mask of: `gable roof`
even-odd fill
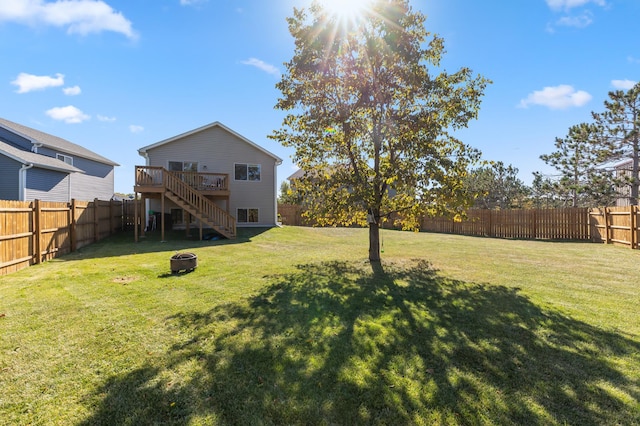
[[[0,119],[0,127],[25,138],[34,143],[38,143],[48,148],[68,154],[74,155],[92,160],[97,162],[114,166],[119,166],[119,164],[81,146],[59,137],[29,127],[1,118]]]
[[[70,173],[73,172],[84,173],[84,171],[55,158],[19,149],[7,143],[0,141],[0,155],[4,155],[16,161],[26,164],[32,164],[37,167]]]
[[[161,141],[138,149],[139,154],[143,156],[147,151],[183,138],[215,127],[218,127],[230,133],[249,145],[275,159],[277,164],[281,164],[283,160],[274,154],[270,152],[236,132],[221,123],[218,121],[211,123],[195,129],[178,135]]]

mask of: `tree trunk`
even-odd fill
[[[370,262],[380,262],[380,234],[379,225],[376,220],[369,223],[369,258]]]

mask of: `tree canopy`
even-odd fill
[[[599,159],[601,163],[616,163],[628,161],[628,173],[620,178],[618,184],[628,186],[630,190],[629,200],[631,205],[638,205],[640,160],[640,82],[626,92],[619,90],[608,93],[608,100],[604,101],[605,111],[592,114],[594,119],[600,130],[598,141],[601,147]]]
[[[610,205],[614,201],[616,196],[614,179],[611,172],[601,166],[602,146],[598,143],[601,133],[601,128],[595,124],[582,123],[569,128],[566,138],[556,138],[555,144],[556,150],[552,153],[539,156],[543,161],[552,166],[560,173],[559,179],[551,183],[549,187],[564,204],[574,207]]]
[[[452,73],[442,71],[434,74],[444,53],[444,39],[426,31],[424,14],[412,10],[407,0],[374,0],[358,15],[345,20],[315,2],[307,9],[295,9],[288,21],[290,32],[295,42],[295,52],[277,86],[282,95],[275,107],[287,111],[282,127],[270,136],[285,146],[295,148],[293,160],[305,173],[296,183],[296,188],[303,196],[307,213],[321,225],[370,224],[369,260],[380,260],[379,229],[382,221],[399,212],[403,228],[415,228],[424,214],[458,213],[471,202],[462,182],[470,165],[479,159],[479,152],[456,138],[453,133],[476,117],[487,80],[464,67]]]
[[[475,198],[474,207],[488,209],[499,209],[520,208],[524,206],[528,198],[530,190],[518,177],[518,169],[511,165],[505,165],[502,161],[497,161],[470,171],[468,175],[464,180],[469,192]]]
[[[547,193],[546,200],[574,206],[599,206],[613,204],[617,198],[621,198],[621,192],[626,192],[632,206],[638,203],[640,149],[640,82],[626,92],[619,90],[608,93],[609,100],[604,102],[605,111],[598,113],[592,112],[593,122],[575,125],[570,128],[565,138],[556,138],[556,151],[541,156],[542,160],[556,169],[560,174],[559,179],[553,181],[537,173],[533,191],[538,194]],[[614,175],[613,168],[618,169]]]

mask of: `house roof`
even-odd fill
[[[55,158],[19,149],[7,143],[0,141],[0,155],[4,155],[24,164],[32,164],[37,167],[70,173],[72,172],[85,173],[81,170]]]
[[[212,123],[211,123],[195,129],[178,135],[158,142],[138,149],[139,154],[143,156],[147,151],[183,138],[215,127],[218,127],[232,134],[251,146],[268,155],[276,160],[277,164],[281,164],[283,160],[274,154],[224,125],[217,121]]]
[[[305,172],[301,169],[297,169],[296,171],[287,178],[289,180],[302,178],[304,176]]]
[[[39,143],[46,147],[60,152],[85,158],[101,163],[115,166],[120,165],[88,149],[59,137],[1,118],[0,119],[0,127],[10,131],[29,140],[33,143]]]

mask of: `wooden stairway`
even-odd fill
[[[219,207],[212,201],[190,186],[173,173],[169,172],[165,170],[165,196],[193,216],[223,236],[230,239],[235,239],[236,235],[236,222],[234,217]]]

